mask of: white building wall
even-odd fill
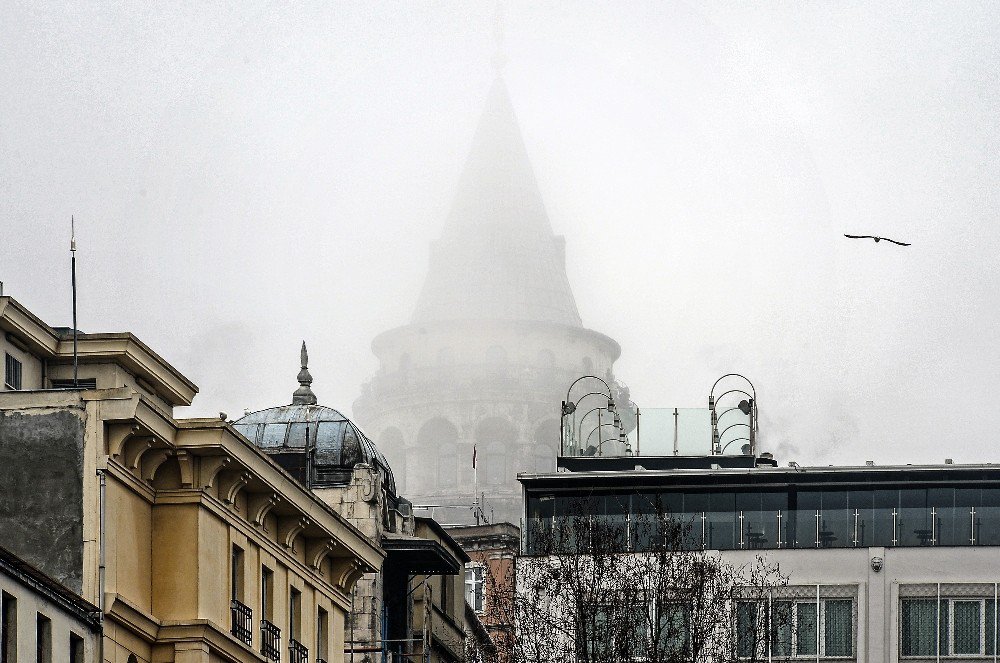
[[[81,662],[92,663],[99,661],[99,634],[93,633],[87,625],[37,591],[29,588],[18,580],[0,572],[0,614],[5,614],[4,604],[12,598],[16,601],[16,631],[13,637],[16,655],[9,663],[38,663],[36,656],[38,614],[44,615],[51,621],[51,663],[67,663],[71,660],[70,649],[71,633],[83,639],[84,657]],[[0,619],[0,630],[6,625]]]
[[[900,657],[900,589],[922,584],[925,595],[932,599],[939,583],[942,597],[973,591],[983,594],[982,598],[993,600],[996,583],[1000,583],[1000,547],[978,547],[941,547],[829,549],[815,549],[724,551],[721,556],[735,565],[752,564],[758,556],[778,565],[783,576],[787,576],[789,586],[803,591],[820,584],[824,594],[835,587],[856,589],[857,629],[855,635],[855,655],[851,660],[867,663],[901,663],[934,660],[938,657]],[[998,655],[949,657],[945,653],[939,660],[997,662]],[[519,563],[520,574],[542,558],[522,557]],[[878,559],[882,561],[878,572],[872,562]],[[983,585],[973,589],[967,585]]]

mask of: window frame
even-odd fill
[[[966,596],[905,596],[899,598],[899,621],[897,628],[899,635],[899,660],[909,660],[935,658],[960,660],[967,659],[989,659],[997,657],[995,653],[988,653],[988,638],[992,629],[994,640],[994,650],[1000,642],[1000,629],[997,622],[998,616],[996,612],[999,603],[997,596],[970,595]],[[903,604],[908,601],[926,601],[936,606],[935,615],[934,641],[936,652],[929,654],[903,654],[902,612]],[[979,647],[977,653],[955,653],[955,630],[954,607],[955,603],[979,603]],[[987,608],[992,602],[994,609],[994,624],[987,623]],[[942,622],[948,631],[945,635],[941,633]]]
[[[471,562],[466,564],[464,581],[465,585],[465,600],[477,614],[482,614],[485,610],[485,565],[479,562]]]
[[[5,361],[4,384],[5,388],[12,390],[22,390],[23,386],[23,362],[9,352],[5,352]]]
[[[754,618],[758,628],[766,628],[767,636],[762,642],[755,643],[755,652],[753,656],[739,656],[739,625],[738,621],[733,625],[735,633],[734,645],[737,649],[737,657],[741,660],[766,660],[770,658],[778,658],[790,660],[857,660],[857,597],[827,597],[797,598],[781,596],[776,596],[767,601],[747,599],[737,602],[758,606]],[[826,630],[826,623],[828,612],[826,604],[835,601],[846,601],[850,603],[851,611],[850,655],[827,655]],[[815,650],[810,653],[799,653],[799,607],[803,605],[814,606],[816,610],[815,627],[817,631],[815,642]],[[788,624],[789,648],[791,654],[776,653],[778,639],[773,615],[778,604],[786,604],[790,606],[790,620]]]

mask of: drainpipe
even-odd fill
[[[106,553],[106,479],[105,470],[98,468],[99,486],[99,573],[98,577],[99,605],[101,612],[102,624],[104,620],[105,607]],[[100,640],[100,660],[104,662],[104,636],[103,631]]]

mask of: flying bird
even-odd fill
[[[873,236],[867,235],[855,235],[845,234],[844,236],[848,238],[855,239],[873,239],[876,243],[884,239],[886,241],[902,246],[910,246],[910,244],[898,241],[892,239]]]

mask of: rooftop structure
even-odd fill
[[[995,571],[1000,555],[1000,465],[930,465],[782,467],[772,458],[709,455],[705,456],[563,458],[561,473],[520,474],[526,504],[522,550],[524,568],[545,563],[549,555],[577,555],[579,541],[557,533],[574,531],[564,525],[585,518],[600,524],[612,549],[640,560],[658,544],[650,538],[651,524],[665,518],[683,533],[683,546],[692,551],[716,551],[725,559],[742,565],[762,556],[788,578],[788,585],[769,590],[767,609],[783,609],[789,621],[760,645],[742,643],[745,624],[733,632],[738,647],[763,647],[753,656],[895,663],[901,660],[956,660],[965,657],[989,659],[997,652],[998,585]],[[746,615],[758,614],[764,608],[748,604]]]

